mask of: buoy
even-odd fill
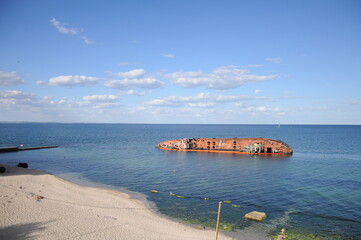
[[[222,201],[225,203],[232,203],[232,201]]]
[[[238,208],[242,206],[239,205],[231,204],[232,207],[237,207]]]
[[[157,190],[153,190],[149,191],[156,194],[160,192]]]
[[[182,198],[183,199],[187,198],[187,197],[176,195],[174,195],[178,198]]]

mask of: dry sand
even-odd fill
[[[141,201],[133,199],[127,194],[111,190],[79,186],[57,177],[40,171],[8,166],[0,164],[0,166],[5,166],[7,170],[5,173],[0,173],[0,239],[114,239],[141,240],[162,239],[166,240],[179,239],[214,239],[215,233],[210,230],[199,229],[163,218],[150,210]],[[218,239],[232,239],[221,234]]]

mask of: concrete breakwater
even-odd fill
[[[44,149],[51,148],[56,148],[60,146],[44,146],[28,147],[27,148],[21,147],[16,147],[12,146],[14,147],[0,147],[0,153],[10,152],[14,152],[28,150]]]

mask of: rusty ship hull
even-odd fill
[[[178,139],[170,140],[159,143],[156,147],[163,150],[182,151],[209,152],[224,153],[245,154],[268,155],[291,155],[293,151],[290,146],[283,142],[279,140],[275,140],[266,138],[196,138],[192,139],[186,138]]]

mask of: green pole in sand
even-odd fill
[[[218,213],[216,227],[215,240],[219,239],[218,238],[218,233],[220,220],[221,210],[222,205],[222,201],[219,202]]]

